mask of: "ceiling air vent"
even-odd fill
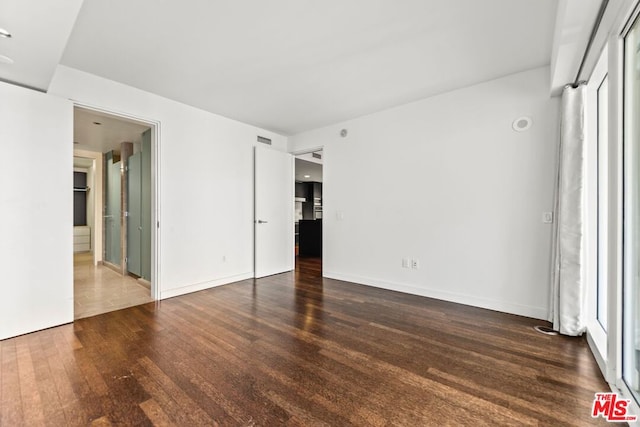
[[[316,152],[312,153],[312,157],[318,159],[322,159],[322,155],[319,153],[314,153]]]
[[[268,145],[271,145],[272,143],[271,139],[264,137],[261,136],[257,136],[257,141]]]

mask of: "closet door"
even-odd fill
[[[70,101],[13,85],[0,82],[0,143],[4,160],[0,172],[0,267],[2,274],[0,281],[0,340],[73,321],[73,193],[72,189],[73,153],[73,106]],[[15,348],[7,343],[3,348]],[[7,424],[11,424],[7,418],[1,418]],[[1,3],[3,11],[8,3]],[[17,383],[8,383],[10,387]]]
[[[287,153],[261,147],[255,147],[255,186],[255,277],[257,278],[294,270],[294,168],[293,156]]]

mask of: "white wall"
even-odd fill
[[[542,223],[542,212],[552,210],[557,145],[559,100],[549,98],[549,68],[541,68],[462,89],[342,123],[289,137],[289,150],[293,152],[324,146],[324,276],[544,319],[548,311],[551,225]],[[512,131],[512,120],[524,115],[532,117],[534,125],[527,132]],[[419,259],[419,270],[402,268],[402,257]],[[343,127],[349,132],[345,139],[338,135]]]
[[[73,163],[72,159],[73,123],[72,104],[68,101],[5,83],[0,83],[0,144],[4,160],[0,173],[0,270],[2,274],[0,281],[0,339],[6,338],[73,321],[72,237],[73,217]]]
[[[160,122],[160,275],[158,279],[162,299],[221,284],[252,277],[253,273],[253,148],[258,134],[272,139],[274,148],[286,151],[287,141],[285,137],[210,113],[140,90],[66,67],[59,66],[50,86],[49,93],[92,106],[149,120]]]

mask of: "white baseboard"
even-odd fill
[[[253,271],[248,273],[245,273],[212,280],[183,286],[176,288],[161,291],[160,300],[170,298],[182,295],[207,289],[231,283],[253,278],[254,276]]]
[[[587,342],[592,353],[599,367],[604,379],[608,381],[607,374],[607,365],[598,348],[594,341],[594,340],[589,330],[587,328],[586,338],[587,336]]]
[[[547,319],[548,313],[546,308],[530,306],[485,298],[474,296],[460,294],[439,290],[417,287],[412,285],[400,284],[335,272],[326,271],[322,273],[324,277],[390,290],[442,300],[481,308],[543,320]]]
[[[22,319],[17,320],[14,318],[4,324],[0,324],[0,341],[22,335],[74,322],[74,301],[73,296],[65,298],[61,296],[57,301],[52,301],[48,308],[27,315]]]

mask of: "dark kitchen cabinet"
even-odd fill
[[[295,198],[304,198],[306,202],[302,202],[302,218],[306,220],[322,219],[322,183],[316,182],[296,182],[295,187]]]
[[[295,197],[298,198],[303,198],[308,199],[309,197],[309,188],[307,184],[308,183],[300,182],[296,182],[295,185]]]
[[[316,182],[312,182],[314,183],[309,183],[312,185],[312,189],[313,197],[316,200],[321,200],[322,198],[322,183]]]
[[[299,223],[299,256],[322,257],[322,220],[301,220]]]

